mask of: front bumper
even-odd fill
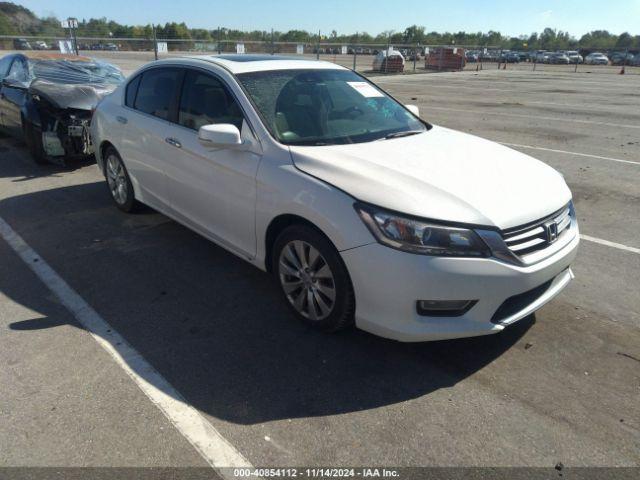
[[[574,277],[569,267],[576,255],[579,242],[579,235],[576,227],[573,239],[563,248],[551,256],[533,265],[519,266],[506,263],[493,258],[448,258],[417,255],[398,251],[376,243],[341,252],[342,257],[350,273],[356,297],[356,326],[379,336],[407,342],[437,340],[485,335],[500,332],[507,326],[531,314],[557,295]],[[417,300],[477,300],[476,304],[463,315],[455,317],[431,317],[419,315],[416,308]],[[502,304],[516,295],[519,301],[513,302],[505,309]],[[535,290],[545,284],[544,288]]]

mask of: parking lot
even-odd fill
[[[22,144],[7,137],[0,139],[0,327],[0,386],[0,466],[199,466],[227,464],[228,459],[258,466],[556,466],[639,466],[640,458],[640,75],[592,75],[548,69],[534,72],[509,69],[375,78],[379,85],[401,101],[418,105],[425,120],[510,145],[559,169],[572,189],[583,238],[574,268],[576,279],[564,292],[536,314],[491,337],[405,345],[353,330],[334,335],[319,334],[294,321],[269,276],[151,209],[130,216],[119,212],[112,204],[104,180],[93,164],[36,167]],[[129,56],[119,64],[128,74],[141,62]]]
[[[517,63],[499,64],[495,62],[468,62],[464,67],[465,71],[505,69],[507,71],[515,71],[522,72],[568,74],[572,73],[593,75],[598,74],[619,74],[621,67],[614,65],[603,66],[599,65],[587,65],[583,64],[577,65],[562,65],[525,62]],[[86,51],[79,52],[88,56],[101,58],[117,64],[126,72],[132,71],[142,63],[154,60],[154,51]],[[373,71],[374,55],[356,55],[355,70],[368,75],[379,75],[382,73]],[[319,60],[332,62],[350,68],[354,68],[354,55],[321,54]],[[426,70],[424,56],[415,61],[407,59],[404,68],[404,74],[423,73],[427,72],[433,73],[438,71],[433,69]],[[160,54],[158,58],[167,58],[171,56],[200,55],[204,53],[181,51],[164,54]],[[627,65],[624,70],[626,75],[640,75],[640,67]],[[302,57],[313,60],[317,58],[317,54],[305,53]]]

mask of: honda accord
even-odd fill
[[[162,60],[144,66],[98,105],[90,126],[98,163],[116,207],[130,213],[142,201],[276,277],[285,301],[299,319],[320,330],[335,331],[353,324],[374,334],[402,341],[424,341],[497,333],[540,308],[560,292],[573,277],[570,265],[580,240],[571,194],[561,174],[542,162],[497,143],[434,125],[420,118],[417,106],[403,105],[367,79],[350,70],[331,63],[274,56],[222,55]]]

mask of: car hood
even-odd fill
[[[38,95],[50,103],[55,107],[61,109],[67,109],[90,110],[94,109],[102,98],[115,90],[118,85],[100,84],[65,84],[50,82],[45,80],[37,79],[30,84],[29,89],[30,93]]]
[[[290,146],[292,158],[297,168],[342,190],[361,201],[407,214],[436,220],[492,226],[502,229],[517,226],[543,217],[563,207],[571,198],[571,194],[562,176],[549,166],[529,156],[491,141],[445,128],[434,126],[430,131],[418,135],[358,144],[323,146]]]

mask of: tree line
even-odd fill
[[[461,31],[456,33],[429,31],[423,26],[413,25],[402,31],[386,31],[373,35],[363,31],[349,34],[339,34],[334,30],[330,32],[310,32],[303,30],[276,31],[266,30],[244,31],[222,27],[210,29],[190,28],[184,23],[169,22],[162,25],[155,25],[156,37],[162,39],[190,40],[204,42],[229,41],[247,41],[317,43],[319,39],[322,43],[359,44],[399,44],[488,46],[512,49],[539,49],[552,50],[586,48],[609,49],[640,49],[640,35],[633,36],[627,32],[617,35],[604,30],[596,30],[585,34],[578,39],[567,32],[549,28],[527,35],[505,36],[495,31],[470,33]],[[23,35],[64,37],[66,33],[56,17],[38,18],[27,8],[8,2],[0,2],[0,35]],[[123,25],[105,18],[80,19],[77,31],[78,37],[149,39],[153,37],[153,25]]]

